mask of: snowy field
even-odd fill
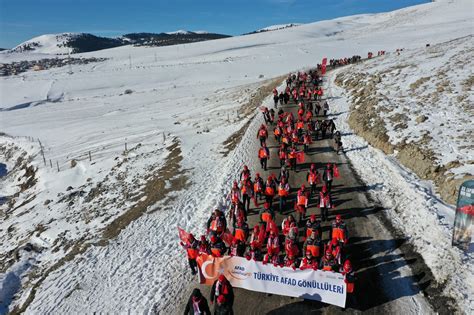
[[[0,137],[0,162],[6,163],[8,174],[0,179],[0,197],[12,196],[10,201],[0,206],[0,267],[1,313],[23,305],[32,313],[122,312],[129,310],[144,312],[154,310],[171,312],[190,279],[181,273],[187,267],[177,244],[176,224],[193,231],[200,231],[211,210],[221,199],[253,139],[246,137],[232,153],[224,157],[223,142],[247,123],[250,117],[238,111],[268,79],[317,64],[324,57],[343,57],[355,54],[366,55],[367,51],[419,48],[428,43],[434,44],[473,34],[472,0],[437,2],[382,14],[353,16],[258,34],[192,44],[153,48],[127,46],[74,56],[108,58],[105,62],[72,66],[72,75],[66,67],[0,78],[0,132],[7,134]],[[0,54],[0,62],[51,57],[47,54]],[[431,222],[439,240],[445,240],[448,227],[434,218]],[[433,242],[432,247],[447,256],[460,254]],[[159,189],[158,197],[147,194],[155,184]],[[248,135],[254,137],[255,119],[250,125]],[[422,192],[414,190],[415,198],[425,198]],[[421,214],[411,219],[423,221],[427,217]],[[392,168],[386,172],[405,173]],[[409,181],[401,175],[400,181]],[[445,279],[449,274],[440,272]]]

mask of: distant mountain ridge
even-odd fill
[[[231,37],[228,35],[209,33],[204,31],[193,32],[189,31],[179,30],[179,31],[167,33],[129,33],[116,38],[102,37],[87,33],[71,33],[49,34],[39,36],[22,43],[10,50],[13,52],[30,52],[54,54],[82,53],[117,47],[126,45],[145,46],[164,46],[189,43]]]

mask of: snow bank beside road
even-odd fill
[[[381,151],[372,147],[362,138],[354,134],[348,123],[350,112],[350,95],[341,88],[336,86],[334,81],[338,73],[352,71],[349,66],[331,73],[329,80],[328,95],[333,113],[339,113],[336,117],[336,125],[343,135],[342,139],[346,153],[357,172],[370,189],[369,193],[376,201],[386,209],[385,213],[397,228],[406,236],[423,258],[447,296],[452,296],[458,303],[458,308],[472,314],[474,310],[474,256],[462,253],[459,249],[451,247],[452,230],[454,215],[454,209],[443,203],[430,187],[430,183],[422,181],[401,166],[393,156],[387,156]]]

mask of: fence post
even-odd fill
[[[58,172],[60,172],[59,164],[58,161],[56,161],[57,169]]]
[[[166,140],[166,138],[165,131],[163,131],[163,144]]]
[[[127,152],[127,143],[125,141],[125,152]]]
[[[89,151],[88,153],[89,157],[89,161],[91,161],[91,152]]]
[[[50,164],[50,168],[54,167],[52,165],[52,160],[51,159],[49,160]]]

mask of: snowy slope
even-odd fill
[[[36,37],[22,43],[13,48],[12,51],[17,52],[28,52],[33,51],[40,54],[67,54],[70,52],[70,48],[65,45],[70,39],[81,35],[83,33],[61,33],[59,34],[47,34]]]
[[[303,24],[299,23],[288,23],[286,24],[282,24],[274,25],[259,29],[260,30],[254,31],[257,33],[271,31],[279,30],[289,28],[299,26]]]
[[[14,200],[17,208],[9,209],[7,204],[0,206],[2,232],[0,259],[4,262],[12,258],[11,251],[29,242],[41,248],[40,252],[28,257],[28,264],[34,266],[34,273],[18,265],[22,259],[4,271],[0,292],[5,293],[7,275],[21,271],[21,287],[9,288],[9,308],[23,303],[37,282],[37,291],[28,311],[32,313],[122,312],[130,307],[137,311],[163,310],[173,305],[185,286],[180,277],[186,261],[169,262],[182,254],[177,245],[176,224],[197,232],[201,231],[210,209],[219,202],[243,156],[250,139],[244,139],[238,150],[224,158],[221,153],[223,142],[246,123],[247,119],[237,112],[264,80],[315,64],[324,57],[339,57],[371,51],[423,47],[426,42],[437,43],[472,34],[472,1],[437,2],[383,14],[354,16],[304,25],[278,31],[192,44],[153,48],[124,46],[80,55],[110,58],[103,63],[72,66],[72,75],[62,68],[1,78],[0,107],[6,108],[43,99],[42,105],[1,112],[1,131],[16,138],[2,137],[0,155],[7,163],[9,174],[0,181],[0,197],[18,193]],[[146,196],[141,196],[147,184],[143,179],[154,169],[161,169],[173,155],[177,155],[175,176],[165,179],[165,196],[145,209],[145,214],[133,221],[105,246],[92,246],[52,271],[43,279],[36,276],[47,270],[67,254],[76,250],[70,245],[101,242],[103,229],[131,207],[146,202]],[[16,181],[20,177],[23,184],[28,183],[27,169],[15,166],[18,155],[24,155],[28,164],[36,168],[36,184],[20,193]],[[0,54],[0,62],[9,62],[16,58],[33,58],[22,54]],[[105,185],[107,193],[99,194],[100,202],[84,197],[98,192],[99,185]],[[45,167],[36,138],[40,139],[47,162]],[[77,165],[71,169],[71,159],[77,160]],[[56,160],[60,168],[59,174],[53,164]],[[168,149],[173,145],[178,146],[180,151]],[[92,163],[88,158],[88,151],[92,151]],[[174,187],[176,191],[167,191],[166,187]],[[130,153],[124,152],[125,141]]]

